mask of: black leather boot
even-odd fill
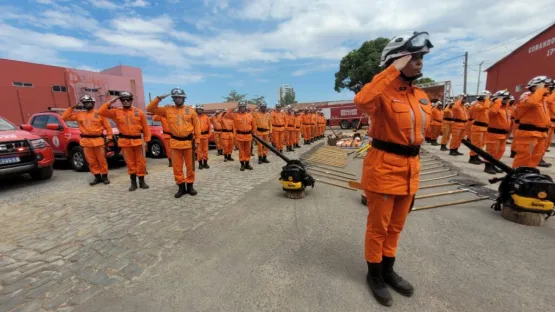
[[[172,167],[172,160],[170,159],[168,159],[168,167]]]
[[[228,154],[228,160],[230,161],[234,161],[233,157],[232,159],[232,154]]]
[[[179,198],[186,194],[187,194],[186,184],[184,183],[180,184],[178,184],[178,191],[174,196],[175,198]]]
[[[395,291],[403,295],[409,297],[413,295],[414,289],[412,285],[396,273],[393,269],[394,264],[395,260],[395,257],[389,257],[383,256],[382,264],[383,266],[383,278],[386,284],[390,285]]]
[[[392,306],[393,300],[384,280],[383,275],[382,263],[371,263],[367,262],[368,267],[367,282],[374,296],[379,303],[385,306]]]
[[[436,141],[438,140],[432,140],[431,143],[432,146],[437,146],[440,144]]]
[[[516,155],[516,151],[512,150],[511,151],[510,158],[514,158]]]
[[[205,170],[206,169],[210,169],[210,167],[207,162],[207,160],[205,160],[203,161],[204,165]]]
[[[484,172],[489,173],[487,174],[491,174],[493,175],[497,173],[497,171],[495,169],[494,165],[490,163],[486,163],[485,166]]]
[[[267,156],[263,156],[262,161],[264,163],[271,163],[267,160]]]
[[[448,150],[447,146],[442,144],[440,150],[443,151],[448,151]]]
[[[129,191],[134,191],[138,188],[137,183],[136,174],[131,174],[130,177],[131,183],[131,187],[130,185]]]
[[[431,138],[425,138],[425,142],[427,143],[431,143],[432,139],[431,141]]]
[[[538,166],[541,167],[548,168],[552,166],[552,164],[550,163],[545,162],[543,159],[544,158],[542,158],[539,163]]]
[[[187,193],[192,196],[196,196],[198,193],[193,187],[193,183],[187,183],[186,188]]]
[[[240,161],[241,164],[240,171],[244,171],[245,169],[245,162],[244,161]]]
[[[220,149],[218,149],[217,154],[217,156],[221,156],[222,154],[222,150]]]
[[[89,183],[91,187],[92,186],[99,184],[104,182],[103,181],[101,174],[95,174],[95,179]]]
[[[470,157],[468,162],[472,164],[479,165],[481,165],[483,163],[479,158],[479,156],[475,155],[477,156],[470,156]]]
[[[200,170],[202,170],[204,167],[203,161],[199,160],[198,163],[199,163],[198,168]]]
[[[108,178],[108,174],[103,174],[102,176],[102,180],[103,184],[108,185],[106,184],[110,184],[110,180]]]
[[[260,156],[258,158],[258,164],[262,164],[263,163],[262,158],[264,157]]]
[[[245,169],[249,170],[253,170],[253,167],[251,166],[249,161],[246,161],[245,164]]]
[[[142,189],[149,189],[149,186],[145,183],[144,176],[140,176],[142,177],[138,177],[139,181],[139,187]]]
[[[451,149],[449,155],[452,156],[459,156],[457,152],[456,153],[456,149]]]

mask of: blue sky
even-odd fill
[[[333,90],[334,79],[341,57],[365,41],[380,36],[389,37],[417,30],[429,30],[435,47],[427,59],[423,74],[437,81],[451,80],[455,94],[462,91],[463,53],[469,51],[468,93],[476,90],[479,63],[483,61],[485,68],[524,42],[550,23],[553,18],[544,14],[545,8],[555,8],[555,0],[543,1],[541,6],[530,6],[521,1],[453,0],[442,3],[430,0],[413,1],[303,0],[156,0],[3,0],[0,4],[0,57],[25,61],[93,70],[101,70],[121,63],[142,68],[146,93],[162,94],[177,86],[184,88],[191,104],[219,102],[232,88],[251,97],[263,94],[271,106],[277,101],[277,90],[281,84],[293,84],[299,102],[352,99],[353,95],[349,90],[338,93]],[[487,78],[482,73],[482,83]]]

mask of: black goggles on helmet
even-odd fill
[[[408,39],[404,46],[407,51],[410,52],[416,52],[426,47],[429,49],[433,47],[433,46],[430,40],[430,36],[428,32],[418,32],[420,33],[415,33],[412,37]]]

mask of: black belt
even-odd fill
[[[555,118],[551,118],[550,120],[551,122],[555,122]]]
[[[249,135],[247,134],[252,134],[252,131],[236,131],[236,133],[240,134]]]
[[[272,127],[276,127],[281,128],[279,127],[284,127],[284,125],[272,125]]]
[[[302,127],[296,127],[296,129],[300,129]]]
[[[464,123],[468,121],[467,120],[457,119],[453,119],[454,122]]]
[[[224,132],[229,133],[234,131],[230,130],[228,130],[224,129],[220,131]]]
[[[163,134],[171,135],[171,132],[169,132],[163,131]]]
[[[83,138],[102,138],[105,136],[103,135],[92,135],[80,134],[80,137]]]
[[[374,138],[371,143],[372,147],[383,151],[403,156],[409,157],[413,157],[419,155],[420,147],[419,145],[410,146],[393,143],[379,140]]]
[[[261,128],[257,128],[257,131],[260,132],[264,132],[269,131],[269,129]]]
[[[497,134],[508,134],[509,132],[508,130],[496,128],[488,127],[487,132]]]
[[[518,120],[517,118],[515,121],[516,124],[519,124],[520,122],[519,118]]]
[[[143,137],[134,135],[129,135],[121,134],[120,132],[119,137],[119,138],[132,139],[140,139]]]
[[[200,135],[204,135],[209,133],[209,131],[205,131],[200,133],[202,134]]]
[[[309,123],[302,123],[305,125],[312,125]]]
[[[433,121],[440,122],[441,124],[442,120],[433,119]]]
[[[447,121],[454,121],[454,119],[453,118],[445,117],[444,120]]]
[[[548,128],[538,127],[535,126],[530,124],[519,124],[518,128],[519,130],[530,131],[544,132],[548,132]]]
[[[484,127],[488,127],[488,124],[483,122],[478,121],[474,121],[473,125]]]
[[[172,135],[171,136],[172,139],[179,141],[192,141],[193,137],[193,134],[192,133],[187,136],[185,137],[180,137]]]
[[[222,132],[222,130],[215,130],[213,131],[217,133]]]
[[[475,119],[469,118],[468,121],[473,121]]]
[[[511,120],[515,120],[515,117],[511,117]]]

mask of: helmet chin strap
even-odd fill
[[[422,77],[423,75],[424,74],[419,74],[415,76],[410,77],[406,76],[402,71],[401,74],[402,79],[409,83],[411,83],[416,80]]]

